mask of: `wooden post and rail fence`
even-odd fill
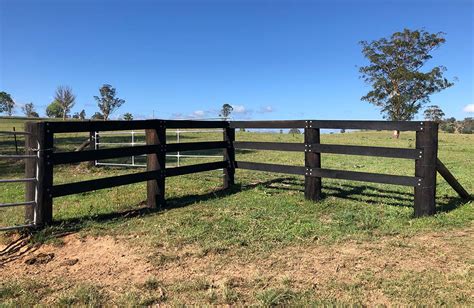
[[[329,178],[408,186],[414,187],[414,217],[436,214],[436,173],[440,173],[462,198],[468,199],[472,198],[437,157],[438,147],[438,123],[423,121],[394,122],[390,121],[341,121],[319,120],[269,121],[202,121],[180,120],[141,120],[136,121],[38,122],[27,122],[26,127],[26,135],[27,155],[34,158],[26,163],[26,178],[37,179],[27,185],[26,200],[32,204],[26,208],[26,220],[38,227],[50,224],[53,219],[53,198],[123,185],[147,181],[147,203],[149,207],[158,208],[165,206],[166,178],[176,176],[219,169],[224,169],[223,189],[228,189],[234,185],[236,168],[299,175],[305,177],[305,199],[317,201],[322,198],[322,178]],[[105,159],[125,157],[147,154],[147,170],[141,172],[63,184],[53,184],[53,166]],[[97,131],[122,131],[125,130],[146,130],[146,145],[128,147],[97,149],[75,152],[54,152],[54,135],[62,133],[93,133]],[[325,144],[321,143],[320,129],[354,129],[416,131],[416,148],[402,148]],[[415,160],[414,176],[406,176],[326,169],[321,167],[321,157],[323,153],[372,156]],[[251,129],[288,129],[295,128],[304,129],[304,143],[256,142],[243,142],[235,141],[235,130],[240,128]],[[294,166],[240,161],[236,161],[235,151],[240,149],[279,151],[293,151],[305,153],[305,166]],[[205,150],[224,149],[224,160],[171,168],[166,168],[166,152]],[[188,129],[221,128],[224,132],[222,141],[179,143],[166,143],[166,129]]]

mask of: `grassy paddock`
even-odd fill
[[[340,251],[349,246],[362,247],[390,242],[389,247],[423,254],[427,248],[411,243],[410,239],[435,234],[447,234],[472,230],[474,211],[471,203],[464,203],[442,178],[438,177],[437,214],[432,217],[413,219],[413,188],[325,179],[323,185],[324,200],[317,203],[306,201],[303,195],[304,183],[302,177],[237,170],[235,190],[226,192],[218,190],[222,184],[221,170],[166,179],[168,209],[158,212],[143,209],[147,185],[142,183],[54,199],[54,218],[57,224],[35,235],[34,241],[57,243],[52,234],[72,230],[81,237],[112,237],[124,243],[160,271],[195,258],[218,268],[230,262],[260,264],[276,252],[294,249],[321,249]],[[194,302],[206,304],[243,303],[267,305],[291,303],[295,304],[370,303],[369,293],[377,291],[384,295],[382,303],[472,304],[472,272],[448,275],[433,268],[427,272],[412,271],[403,268],[388,278],[369,270],[352,275],[348,272],[349,279],[320,282],[319,291],[315,293],[310,284],[297,283],[290,278],[274,279],[280,269],[266,271],[264,277],[244,277],[244,282],[225,281],[218,286],[202,278],[179,279],[162,281],[159,275],[144,284],[123,287],[121,296],[101,284],[75,286],[65,277],[61,284],[67,292],[59,291],[38,277],[27,280],[3,279],[0,300],[10,303],[28,305],[31,298],[25,297],[18,289],[41,289],[36,294],[39,302],[83,305],[114,302],[118,304],[135,305],[162,302],[173,304]],[[470,193],[474,190],[474,135],[440,134],[439,157]],[[327,168],[406,175],[414,175],[414,162],[410,160],[322,154],[322,166]],[[402,133],[400,140],[392,140],[390,132],[369,132],[364,131],[341,134],[323,134],[321,143],[385,146],[414,148],[415,133]],[[64,183],[133,172],[137,170],[105,167],[90,168],[85,164],[55,167],[55,183]],[[256,151],[237,151],[237,160],[299,165],[304,163],[304,153]],[[274,133],[238,132],[236,140],[244,141],[302,142],[304,136]],[[7,184],[0,191],[1,203],[23,200],[23,185]],[[86,138],[86,134],[62,134],[55,140],[58,150],[72,149]],[[0,226],[21,223],[23,210],[19,208],[0,209]],[[22,177],[23,164],[11,161],[1,161],[0,166],[2,178]],[[184,134],[182,141],[221,140],[221,133]],[[11,138],[0,137],[1,153],[13,153],[14,147]],[[214,159],[183,159],[185,164],[215,160]],[[14,234],[1,234],[1,240],[6,244]],[[474,264],[472,257],[462,261],[465,266]],[[120,141],[125,136],[114,136],[110,140]],[[455,245],[467,245],[471,237]],[[173,143],[175,135],[169,134],[168,139]],[[204,154],[220,154],[213,150]]]

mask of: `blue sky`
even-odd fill
[[[373,105],[359,100],[370,88],[360,80],[357,67],[366,63],[360,51],[359,41],[376,39],[406,28],[422,28],[431,32],[446,31],[447,43],[434,53],[434,58],[427,65],[446,65],[448,78],[458,77],[455,86],[431,97],[432,103],[441,106],[448,116],[462,118],[473,115],[468,108],[474,109],[473,46],[473,0],[330,1],[138,1],[86,0],[54,1],[0,0],[0,90],[9,92],[19,104],[33,102],[41,115],[51,101],[57,85],[70,85],[78,97],[74,111],[84,109],[89,116],[98,110],[93,98],[102,84],[108,83],[117,88],[118,96],[127,101],[114,117],[129,111],[140,118],[202,117],[215,117],[223,103],[234,105],[234,117],[242,119],[382,119],[379,112]]]

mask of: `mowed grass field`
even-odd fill
[[[222,171],[218,170],[166,179],[167,207],[159,212],[145,209],[146,182],[54,199],[55,225],[32,235],[27,246],[32,250],[10,263],[4,256],[0,274],[0,301],[4,306],[33,305],[108,305],[131,306],[195,304],[295,305],[326,304],[390,305],[397,304],[442,305],[474,305],[473,204],[460,199],[442,178],[438,176],[436,216],[417,219],[413,218],[413,188],[370,183],[323,179],[324,200],[315,203],[304,199],[304,177],[243,170],[236,171],[236,188],[222,192]],[[474,135],[439,134],[439,157],[470,193],[474,192]],[[404,175],[414,175],[414,162],[410,160],[323,154],[322,165],[326,168]],[[402,132],[399,140],[391,139],[391,132],[356,131],[343,134],[322,134],[321,143],[414,148],[415,134]],[[84,164],[55,167],[54,183],[65,183],[134,172],[142,170],[110,167],[90,167]],[[304,153],[243,150],[237,152],[237,160],[296,165],[304,165]],[[236,140],[243,141],[303,142],[303,136],[276,132],[238,132]],[[0,203],[23,201],[24,184],[1,184]],[[88,137],[84,134],[63,134],[54,141],[57,151],[74,149]],[[3,160],[0,164],[0,178],[21,178],[24,166],[21,162]],[[0,225],[22,224],[23,208],[1,208]],[[180,142],[221,140],[223,134],[217,133],[183,133]],[[0,141],[1,154],[15,153],[13,138],[1,136]],[[25,260],[42,253],[55,255],[48,263],[27,265]],[[0,120],[0,130],[11,130],[11,126],[22,127],[21,120]],[[182,158],[182,165],[216,160],[220,158]],[[20,235],[14,232],[0,234],[2,243],[6,245]],[[101,137],[102,142],[126,142],[130,136]],[[170,131],[167,137],[169,142],[176,142],[176,135]],[[219,155],[219,151],[206,151],[198,154]],[[175,159],[169,157],[169,167],[175,166]]]

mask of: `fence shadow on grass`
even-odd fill
[[[373,205],[377,205],[381,203],[392,206],[400,206],[412,208],[414,200],[413,192],[406,192],[407,188],[401,188],[406,191],[390,189],[369,185],[356,185],[336,183],[335,181],[329,183],[325,181],[322,187],[322,198],[333,197],[367,203]],[[445,197],[437,196],[436,209],[438,213],[447,212],[454,210],[468,201],[458,196],[443,196]],[[280,183],[287,186],[278,186],[270,187],[278,190],[299,191],[304,193],[304,180],[300,180],[295,178],[284,178]]]
[[[413,207],[413,198],[412,193],[387,189],[368,185],[360,186],[354,186],[349,184],[329,183],[325,183],[323,187],[323,198],[333,197],[375,205],[381,203],[392,206]],[[232,188],[228,190],[219,190],[197,195],[189,195],[172,198],[167,199],[167,205],[164,210],[170,210],[185,207],[200,202],[221,198],[259,187],[263,187],[267,189],[274,189],[276,194],[282,191],[298,191],[303,193],[304,181],[289,177],[285,177],[243,185],[237,184]],[[125,211],[100,214],[90,217],[72,218],[63,220],[55,221],[51,227],[44,231],[54,236],[55,231],[62,235],[65,232],[75,232],[87,226],[91,222],[105,222],[122,221],[126,219],[151,215],[160,215],[164,212],[159,209],[147,208],[145,201],[135,205],[140,208]],[[444,197],[437,200],[437,212],[448,212],[453,210],[467,202],[461,198],[451,197]]]

